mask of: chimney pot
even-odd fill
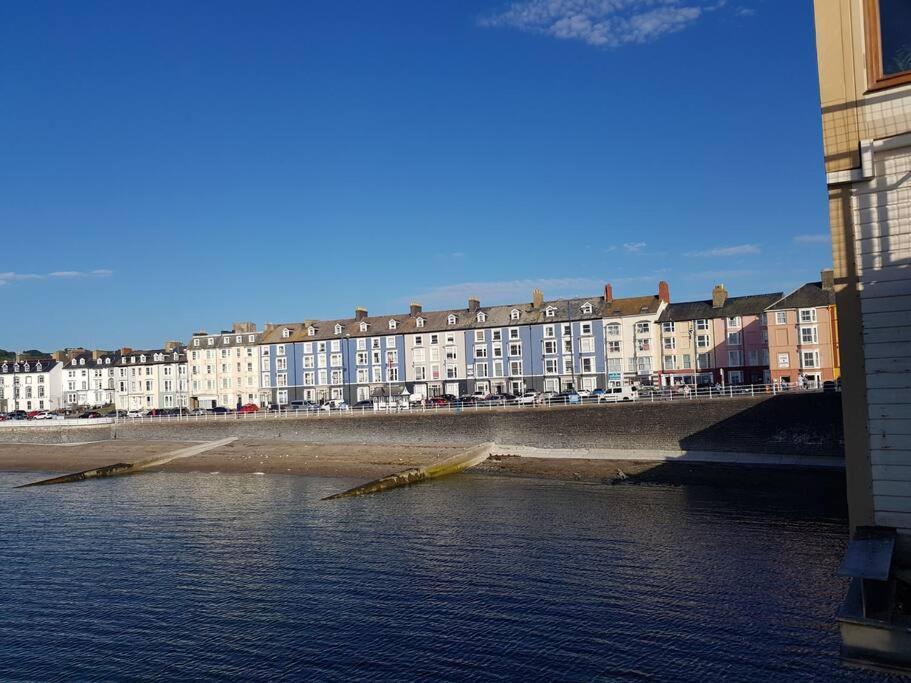
[[[411,317],[416,317],[422,313],[422,307],[419,303],[413,302],[410,305],[410,313]]]
[[[670,304],[669,284],[665,281],[660,281],[658,285],[658,296],[659,300],[665,302],[663,303]]]
[[[834,270],[830,268],[821,271],[821,286],[823,290],[828,291],[834,291]]]
[[[612,286],[609,282],[604,287],[604,296],[605,302],[609,304],[613,302],[614,298]]]
[[[723,308],[728,297],[728,293],[723,284],[718,284],[713,288],[712,297],[712,306],[716,309]]]
[[[472,312],[477,311],[480,307],[480,302],[478,298],[474,297],[468,297],[468,310]]]
[[[364,319],[367,317],[368,313],[367,309],[358,306],[355,310],[355,319],[359,321]]]
[[[543,305],[544,298],[542,290],[538,288],[535,288],[532,293],[532,304],[534,309],[537,310],[541,309]]]

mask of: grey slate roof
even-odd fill
[[[530,303],[479,307],[475,312],[466,308],[435,311],[423,311],[413,316],[409,313],[365,317],[362,321],[355,318],[327,320],[315,320],[277,325],[262,335],[262,344],[323,340],[346,337],[363,337],[465,330],[597,319],[625,315],[653,314],[657,312],[660,302],[657,294],[605,301],[603,297],[576,298],[545,301],[538,310]],[[585,303],[591,304],[592,311],[589,315],[581,312]],[[477,322],[477,312],[483,312],[487,315],[485,322]],[[397,321],[397,329],[391,330],[388,325],[390,318]],[[312,337],[307,334],[308,326],[313,326],[316,331]],[[520,312],[517,321],[510,318],[513,310]],[[554,316],[546,317],[547,308],[554,308]],[[449,315],[456,315],[456,323],[448,324]],[[424,327],[417,327],[417,318],[424,318]],[[366,332],[360,329],[361,322],[369,323]],[[290,329],[290,337],[282,337],[283,329]],[[335,332],[336,324],[341,326],[340,332]]]
[[[823,290],[821,282],[812,282],[805,284],[768,307],[768,310],[778,310],[823,307],[836,304],[834,290]]]
[[[749,315],[759,315],[771,305],[782,297],[782,292],[734,297],[729,297],[721,308],[713,308],[711,300],[674,303],[668,305],[659,318],[658,322],[670,322],[722,318]]]
[[[37,373],[49,371],[59,363],[57,361],[49,359],[39,359],[16,362],[12,360],[7,360],[0,362],[0,372],[11,374],[17,372],[15,368],[18,364],[18,374],[31,373]]]

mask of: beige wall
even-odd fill
[[[796,382],[798,375],[802,372],[810,374],[820,374],[822,381],[833,380],[837,378],[836,369],[833,322],[829,306],[815,308],[818,322],[798,325],[798,309],[789,309],[782,311],[786,316],[786,324],[777,324],[776,311],[768,311],[768,336],[770,368],[773,380],[779,380],[783,377],[790,377],[790,382]],[[801,367],[802,351],[819,351],[819,367],[814,369]],[[817,344],[800,343],[800,326],[815,326],[817,330]],[[787,354],[789,362],[785,366],[778,361],[780,354]]]

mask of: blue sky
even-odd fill
[[[771,0],[580,0],[340,2],[33,2],[0,7],[0,227],[7,239],[0,266],[0,348],[151,346],[240,320],[276,322],[349,315],[358,304],[377,314],[402,310],[414,298],[429,308],[460,306],[474,293],[486,304],[526,301],[536,285],[549,297],[595,294],[609,281],[618,297],[652,293],[659,278],[670,281],[672,300],[706,298],[715,282],[724,282],[732,295],[794,288],[830,264],[811,3]]]

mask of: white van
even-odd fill
[[[605,389],[603,394],[598,397],[598,402],[613,402],[632,401],[637,400],[638,396],[637,388],[630,386],[625,386],[621,387],[612,387]]]

